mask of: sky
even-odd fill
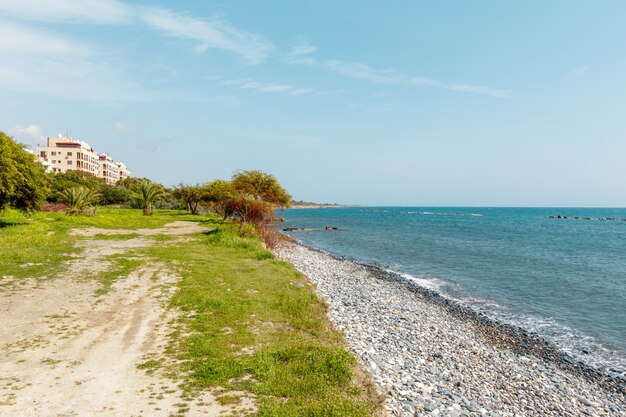
[[[364,205],[626,207],[626,1],[471,1],[286,0],[260,1],[0,0],[0,129],[31,147],[58,133],[69,134],[127,164],[135,176],[146,177],[167,185],[203,183],[217,178],[228,179],[236,169],[260,169],[274,174],[296,200]]]

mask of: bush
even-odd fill
[[[131,196],[140,202],[144,215],[152,215],[153,208],[153,204],[161,199],[167,194],[161,185],[147,180],[145,180],[131,190]]]
[[[102,184],[99,190],[99,196],[100,194],[99,203],[101,205],[125,205],[131,201],[131,195],[129,190],[124,188],[113,185],[106,184]]]
[[[9,207],[29,211],[37,210],[42,206],[49,191],[47,186],[47,182],[43,167],[37,162],[34,155],[26,151],[23,146],[18,144],[4,133],[0,132],[0,210]]]
[[[55,203],[62,202],[61,192],[62,193],[72,188],[84,187],[99,192],[105,184],[103,179],[99,178],[93,174],[81,171],[69,171],[62,173],[52,173],[48,174],[48,181],[51,192],[48,198],[48,202]]]
[[[91,215],[95,214],[95,210],[92,205],[95,200],[100,196],[93,190],[85,187],[79,186],[81,187],[72,187],[64,191],[59,194],[61,201],[69,206],[69,209],[65,213],[69,215],[76,215],[78,214]]]

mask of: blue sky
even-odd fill
[[[626,3],[619,1],[588,2],[564,1],[326,1],[322,0],[236,1],[5,0],[0,2],[0,128],[25,143],[34,144],[46,136],[65,132],[128,164],[133,173],[170,185],[228,178],[236,169],[261,169],[275,174],[295,198],[325,202],[385,205],[610,206],[626,207]]]

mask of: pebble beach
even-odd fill
[[[626,390],[623,378],[606,376],[570,358],[535,335],[526,333],[521,329],[496,322],[397,275],[378,268],[335,257],[296,243],[285,243],[275,250],[278,257],[291,263],[315,285],[317,293],[329,306],[329,319],[344,335],[349,348],[372,377],[377,389],[386,396],[385,408],[391,416],[502,416],[626,416]]]

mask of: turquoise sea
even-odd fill
[[[626,218],[626,209],[550,208],[373,207],[302,209],[283,210],[279,214],[287,220],[280,226],[311,229],[306,231],[284,232],[305,244],[330,253],[393,270],[419,283],[504,321],[538,333],[578,359],[611,373],[626,374],[626,221],[594,220],[573,220],[568,217],[613,218]],[[546,216],[566,215],[569,219],[550,219]],[[324,230],[326,226],[338,227],[337,231]]]

